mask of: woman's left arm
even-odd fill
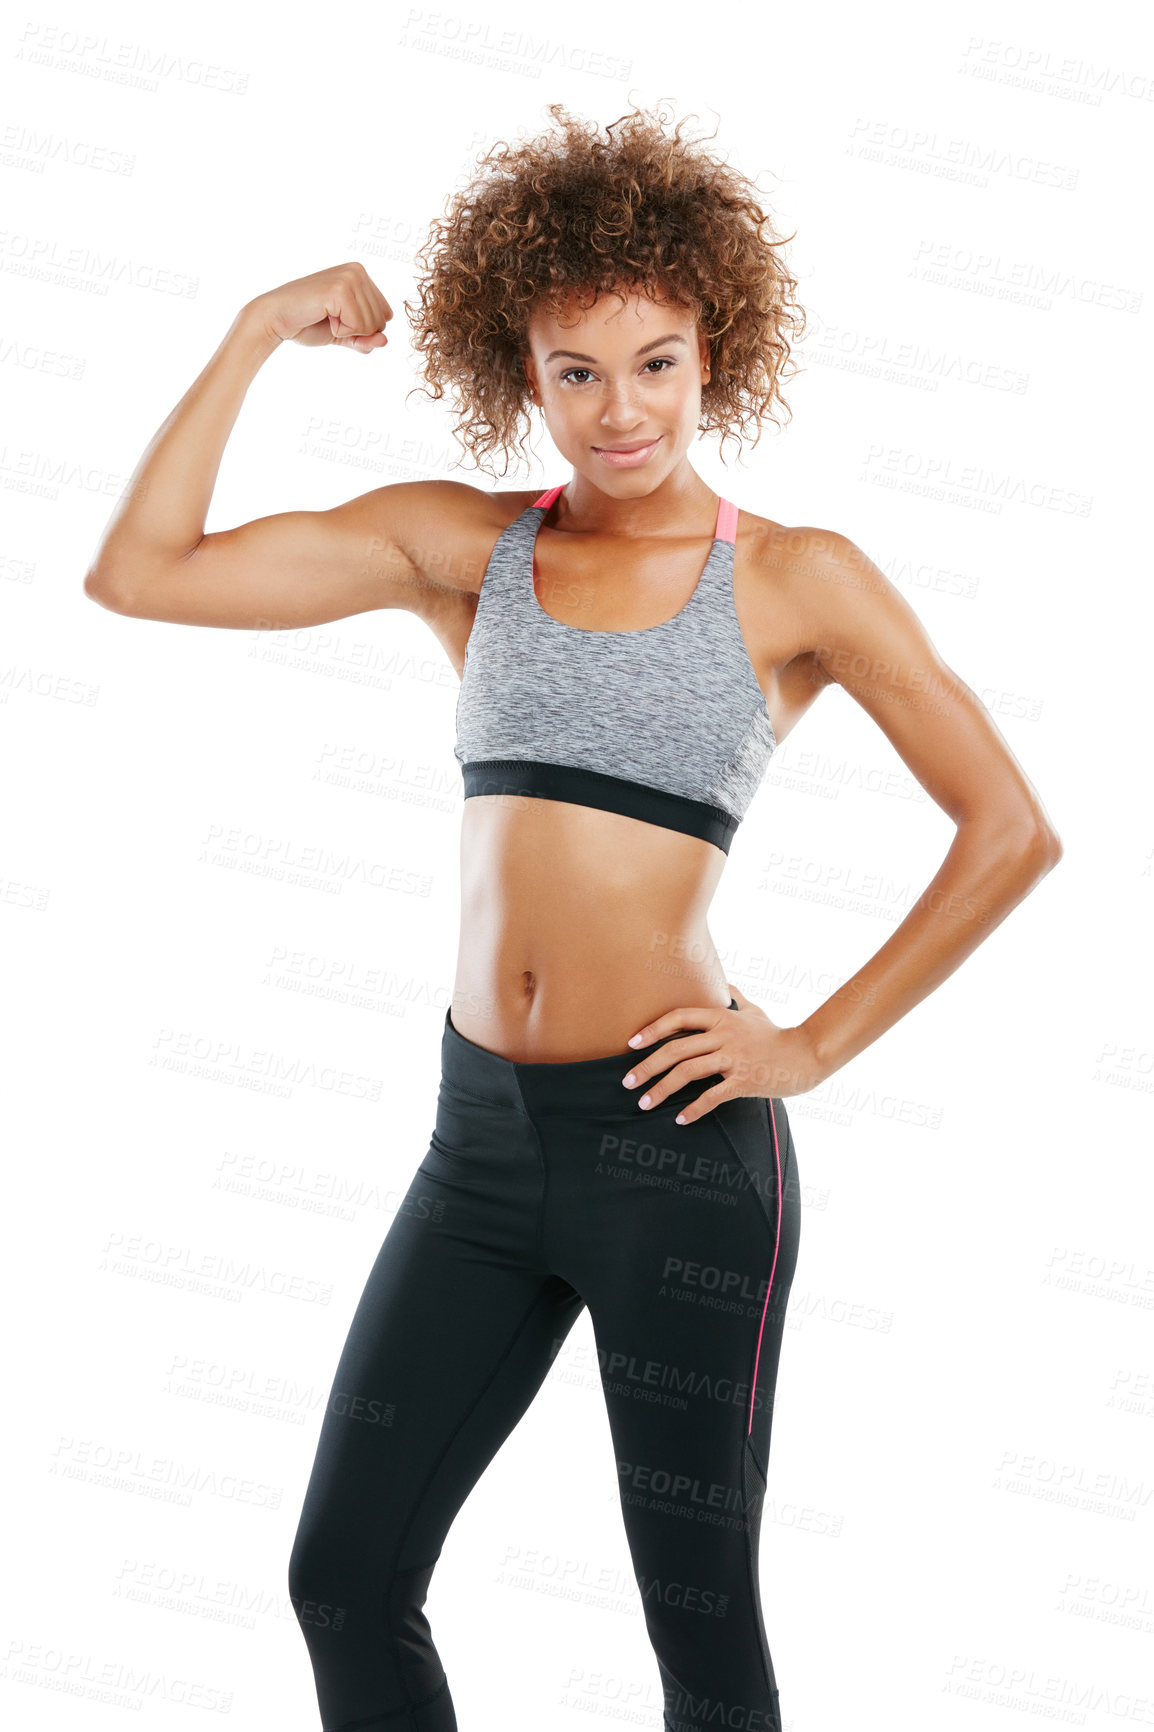
[[[807,1042],[818,1081],[837,1071],[920,1002],[961,964],[1062,857],[1062,844],[1033,787],[988,712],[968,685],[942,661],[912,608],[865,554],[844,536],[816,531],[807,552],[806,605],[817,641],[813,656],[816,678],[837,682],[871,715],[926,792],[955,823],[957,832],[935,877],[890,937],[851,979],[797,1026]]]
[[[791,531],[792,558],[775,564],[774,611],[804,648],[790,663],[808,676],[794,715],[809,707],[821,686],[837,681],[875,720],[920,784],[956,825],[956,834],[935,877],[882,947],[841,987],[795,1027],[780,1027],[730,982],[739,1010],[681,1006],[647,1024],[628,1044],[642,1046],[688,1030],[639,1063],[628,1082],[650,1109],[688,1081],[721,1071],[724,1079],[688,1105],[677,1122],[689,1123],[733,1095],[791,1096],[817,1087],[907,1014],[960,965],[1062,857],[1062,846],[1037,793],[976,694],[941,660],[912,607],[861,550],[836,531]]]

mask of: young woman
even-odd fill
[[[833,1075],[946,979],[1059,859],[1062,847],[1031,785],[974,693],[942,662],[907,603],[858,548],[836,531],[785,527],[714,494],[689,463],[700,429],[731,433],[772,413],[802,316],[770,222],[744,178],[638,109],[602,132],[551,107],[560,131],[490,156],[433,232],[415,325],[431,393],[459,392],[464,439],[477,457],[509,448],[535,405],[572,474],[547,488],[488,492],[450,480],[384,486],[327,512],[286,512],[206,535],[203,525],[223,448],[252,377],[283,340],[379,348],[392,309],[361,267],[347,263],[255,297],[152,443],[86,577],[86,592],[113,610],[154,619],[247,629],[315,625],[376,608],[407,607],[428,623],[462,678],[455,719],[464,786],[461,947],[443,1034],[435,1130],[366,1283],[336,1372],[290,1564],[290,1592],[309,1648],[325,1732],[450,1732],[457,1720],[422,1606],[449,1526],[478,1477],[527,1408],[579,1313],[589,1306],[619,1470],[623,1513],[671,1732],[722,1725],[779,1729],[782,1722],[758,1590],[758,1544],[779,1352],[800,1227],[796,1155],[784,1101]],[[723,976],[706,921],[730,844],[774,749],[833,680],[858,699],[957,829],[928,890],[870,961],[798,1026],[780,1027]],[[365,1423],[391,1403],[392,1425]]]

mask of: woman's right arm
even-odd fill
[[[107,526],[84,580],[85,595],[117,613],[166,622],[246,629],[282,629],[326,623],[358,612],[392,606],[423,612],[422,598],[452,582],[442,571],[437,585],[425,573],[437,563],[422,543],[430,516],[428,490],[446,483],[411,483],[382,487],[326,511],[287,511],[207,534],[204,525],[224,448],[252,379],[282,341],[294,339],[306,346],[334,343],[367,352],[386,343],[383,327],[393,312],[360,264],[347,264],[284,285],[244,305],[208,364],[152,438]]]

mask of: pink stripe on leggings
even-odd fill
[[[774,1256],[769,1278],[766,1298],[759,1329],[753,1376],[751,1382],[751,1394],[747,1435],[751,1434],[752,1426],[757,1370],[766,1311],[768,1306],[778,1254],[782,1216],[782,1185],[781,1166],[775,1116],[771,1097],[768,1101],[769,1118],[772,1126],[779,1200]]]

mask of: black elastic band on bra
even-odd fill
[[[465,798],[481,795],[511,794],[550,799],[606,810],[698,837],[728,853],[739,819],[718,806],[673,794],[638,782],[586,769],[536,760],[487,759],[469,761],[462,765]]]

